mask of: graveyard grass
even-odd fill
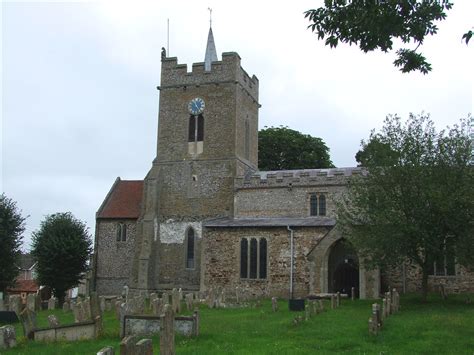
[[[373,301],[355,300],[342,300],[339,308],[331,311],[329,302],[325,302],[325,311],[295,325],[292,320],[298,316],[304,317],[304,312],[289,312],[287,302],[283,300],[279,301],[279,310],[276,314],[272,312],[270,299],[263,301],[261,307],[233,309],[208,309],[203,305],[200,309],[201,324],[199,337],[195,338],[175,337],[177,354],[310,354],[314,353],[399,354],[472,354],[474,347],[474,303],[466,304],[467,296],[474,300],[474,295],[452,295],[445,301],[433,293],[427,303],[422,303],[418,295],[401,296],[401,312],[388,317],[378,336],[368,335],[368,321]],[[104,314],[104,335],[96,340],[72,342],[44,343],[28,341],[22,336],[21,324],[15,325],[19,346],[4,353],[9,354],[94,354],[104,346],[114,346],[116,353],[119,353],[119,323],[115,317],[115,313],[111,311]],[[47,327],[47,315],[56,314],[62,324],[73,323],[73,316],[71,312],[65,313],[61,310],[38,312],[38,327]],[[154,353],[159,354],[159,336],[153,337]]]

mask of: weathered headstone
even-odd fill
[[[75,320],[76,323],[81,322],[83,322],[85,319],[84,309],[82,303],[83,302],[76,302],[73,306],[73,312]]]
[[[136,344],[138,337],[133,335],[131,336],[127,336],[122,339],[120,343],[120,355],[126,355],[135,354],[135,353]]]
[[[56,307],[56,301],[57,301],[55,297],[51,296],[51,297],[48,301],[48,310],[54,310]]]
[[[100,296],[99,299],[99,308],[102,314],[106,309],[106,300],[104,296]]]
[[[152,314],[156,316],[161,316],[162,311],[163,307],[163,303],[162,299],[158,298],[154,298],[151,302]]]
[[[37,309],[37,301],[36,299],[37,295],[32,293],[31,293],[27,295],[26,306],[29,310],[34,311],[38,310]]]
[[[380,309],[380,305],[376,303],[375,303],[373,304],[372,305],[372,317],[373,325],[377,327],[381,327],[382,323],[382,319]]]
[[[94,291],[90,293],[89,301],[90,299],[90,309],[91,319],[95,319],[96,316],[100,316],[102,313],[101,309],[100,308],[100,301],[97,292]]]
[[[336,307],[336,298],[334,294],[331,294],[331,309],[335,309]]]
[[[386,310],[387,314],[385,315],[390,316],[388,315],[392,314],[392,309],[391,301],[392,299],[391,292],[388,292],[384,295],[386,295],[387,308]]]
[[[115,312],[117,320],[120,320],[121,310],[122,301],[118,300],[116,300],[115,303]]]
[[[90,298],[88,296],[82,303],[82,305],[84,317],[86,320],[91,319],[92,319],[91,306],[90,302]]]
[[[351,290],[351,300],[354,301],[355,299],[355,287],[352,287]]]
[[[179,300],[182,301],[183,299],[183,293],[182,288],[179,288],[178,292],[179,296]]]
[[[137,351],[133,354],[140,355],[153,355],[153,347],[152,340],[150,339],[142,339],[136,343],[135,347],[135,351]]]
[[[7,325],[0,327],[0,350],[12,348],[16,346],[16,337],[15,328],[11,325]]]
[[[70,311],[70,305],[69,301],[66,300],[66,302],[65,300],[62,306],[63,312],[67,312]]]
[[[110,346],[100,349],[97,353],[97,355],[115,355],[114,348]]]
[[[310,318],[310,306],[307,304],[305,304],[305,319],[307,322]]]
[[[122,291],[122,297],[125,301],[126,302],[128,301],[129,287],[126,285],[124,285]]]
[[[320,312],[324,312],[324,305],[323,300],[319,299],[321,300],[318,300],[318,303]]]
[[[392,304],[393,312],[398,312],[400,308],[400,303],[399,305],[400,297],[398,291],[394,288],[392,292]]]
[[[336,307],[339,307],[340,305],[341,295],[340,297],[340,293],[339,290],[336,294]]]
[[[188,311],[192,311],[193,307],[193,301],[194,297],[193,293],[189,293],[185,295],[185,299],[187,310]]]
[[[170,303],[169,300],[169,293],[167,292],[163,292],[162,297],[162,299],[164,304],[168,304]]]
[[[278,310],[278,301],[276,297],[272,297],[272,310],[273,312],[277,312]]]
[[[28,339],[32,339],[33,332],[36,328],[37,327],[36,320],[36,313],[27,308],[26,308],[21,312],[19,317],[22,323],[24,334]]]
[[[180,301],[179,296],[180,298],[179,292],[175,287],[172,291],[172,302],[173,312],[177,314],[180,313]]]
[[[164,315],[162,316],[161,323],[162,329],[160,329],[160,355],[175,355],[175,341],[174,336],[175,338],[174,327],[174,314],[171,305],[164,305]]]
[[[58,319],[55,315],[49,315],[48,318],[49,327],[51,327],[51,328],[60,326],[60,323]]]

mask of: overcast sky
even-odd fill
[[[453,124],[473,111],[473,42],[469,47],[461,42],[461,36],[473,26],[474,1],[457,0],[446,21],[439,23],[439,34],[427,40],[422,49],[434,68],[429,75],[403,74],[393,67],[394,54],[364,54],[356,48],[343,45],[334,50],[327,47],[308,30],[303,11],[318,6],[322,1],[157,1],[133,1],[43,2],[1,2],[2,19],[1,188],[28,217],[25,235],[25,249],[29,248],[31,232],[37,229],[41,220],[50,213],[69,211],[87,223],[92,235],[95,227],[95,213],[118,175],[123,179],[143,179],[150,168],[156,149],[157,116],[159,103],[160,51],[167,43],[167,18],[170,22],[169,56],[177,56],[180,63],[190,64],[203,61],[209,24],[208,6],[213,7],[213,29],[219,60],[222,52],[235,51],[241,56],[243,68],[251,75],[255,74],[260,80],[260,101],[259,126],[286,126],[323,139],[329,147],[333,162],[339,167],[355,165],[354,157],[362,139],[367,138],[372,128],[380,128],[386,114],[430,113],[438,128]]]

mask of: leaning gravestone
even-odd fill
[[[15,328],[11,325],[7,325],[0,327],[0,350],[12,348],[16,346],[16,337]]]
[[[25,308],[20,314],[20,319],[22,323],[24,334],[28,339],[31,339],[33,335],[33,331],[35,330],[37,326],[36,319],[36,313],[27,308]]]

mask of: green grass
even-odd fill
[[[301,313],[289,312],[285,301],[279,302],[280,312],[272,313],[270,300],[264,301],[260,308],[232,309],[207,309],[204,305],[201,309],[201,335],[196,338],[176,337],[177,354],[317,354],[334,353],[367,354],[474,354],[474,304],[465,304],[466,295],[451,295],[447,301],[441,301],[437,295],[432,295],[428,303],[422,303],[417,295],[410,295],[401,298],[402,311],[388,318],[379,336],[369,336],[367,322],[371,312],[371,301],[356,301],[344,300],[338,309],[330,310],[327,303],[325,312],[297,325],[293,324],[292,320]],[[106,312],[104,318],[105,334],[98,340],[67,343],[63,342],[46,344],[27,341],[22,336],[21,324],[16,325],[19,346],[5,353],[10,354],[94,354],[103,346],[114,346],[117,354],[119,347],[119,324],[113,312]],[[47,316],[53,313],[58,316],[62,324],[73,323],[72,314],[55,311],[43,311],[38,314],[39,326],[47,326]],[[153,337],[155,354],[159,354],[159,337]]]

